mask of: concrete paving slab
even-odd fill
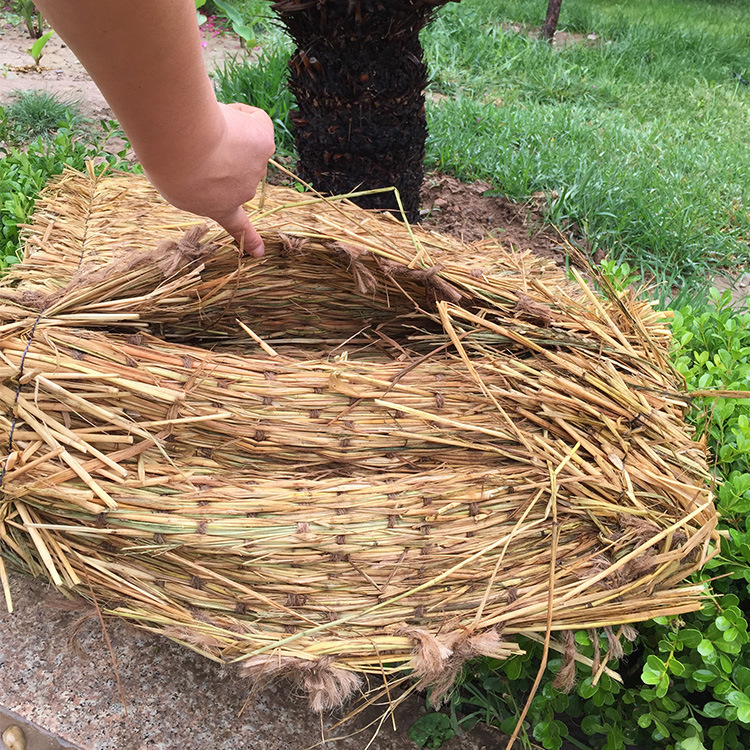
[[[107,630],[115,656],[127,707],[123,707],[109,654],[98,620],[71,609],[60,595],[43,582],[10,574],[15,613],[0,612],[0,710],[0,730],[17,721],[33,722],[41,731],[29,726],[27,750],[58,750],[49,735],[82,750],[302,750],[316,746],[322,750],[364,750],[373,735],[373,728],[334,742],[331,738],[354,733],[378,717],[381,711],[369,711],[340,730],[330,731],[337,717],[312,715],[303,698],[281,681],[249,697],[252,685],[230,668],[219,665],[161,637],[141,632],[121,621],[107,621]],[[396,711],[397,731],[387,722],[367,750],[412,750],[417,747],[405,733],[424,709],[424,698],[414,696]],[[501,735],[483,726],[442,746],[442,750],[486,750],[502,747]]]

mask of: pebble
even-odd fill
[[[4,746],[4,750],[26,750],[26,738],[21,728],[15,725],[12,725],[5,730],[2,735],[2,741]]]

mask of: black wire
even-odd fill
[[[10,427],[8,445],[8,455],[0,473],[0,487],[2,487],[3,480],[6,473],[13,447],[13,438],[16,425],[18,420],[17,411],[17,405],[20,397],[22,385],[21,382],[23,375],[25,360],[33,339],[36,328],[44,313],[43,309],[34,322],[31,328],[28,341],[25,347],[20,361],[18,377],[18,384],[15,395],[13,406],[13,416]]]

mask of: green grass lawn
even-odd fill
[[[432,73],[431,90],[449,96],[430,106],[429,166],[470,178],[487,178],[510,197],[521,200],[536,191],[558,191],[561,197],[552,204],[551,221],[578,226],[594,250],[602,249],[614,260],[626,259],[657,278],[656,295],[666,296],[673,284],[693,289],[710,278],[709,269],[746,263],[750,256],[750,90],[734,74],[750,80],[750,3],[728,0],[670,0],[658,3],[647,0],[563,0],[560,28],[582,36],[582,40],[559,49],[535,40],[527,30],[541,24],[547,4],[538,0],[467,0],[444,8],[423,38]]]

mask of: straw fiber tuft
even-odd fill
[[[142,177],[65,173],[46,190],[27,234],[25,257],[0,284],[0,431],[3,442],[0,544],[4,557],[70,593],[96,599],[102,611],[178,641],[219,662],[241,662],[253,680],[293,673],[321,711],[364,689],[363,674],[379,681],[406,668],[438,698],[447,692],[465,660],[481,654],[504,658],[520,651],[513,635],[545,636],[569,663],[577,657],[572,629],[601,628],[697,609],[703,587],[683,582],[715,551],[716,523],[704,453],[683,422],[688,398],[668,361],[669,331],[663,315],[627,294],[596,295],[574,271],[572,279],[544,261],[488,241],[470,246],[334,200],[271,186],[248,209],[268,248],[262,260],[240,256],[225,234],[165,204]],[[571,685],[570,666],[559,681]]]

